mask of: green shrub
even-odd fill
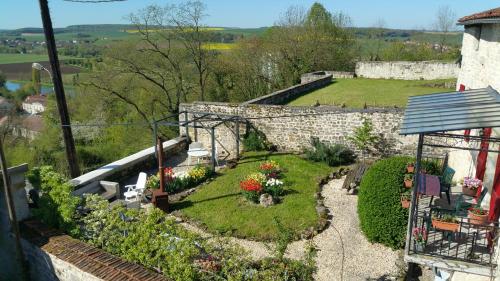
[[[306,155],[308,159],[317,162],[324,162],[331,166],[335,166],[351,164],[355,162],[356,156],[354,152],[345,146],[340,144],[330,145],[320,141],[318,138],[312,138],[311,141],[312,149],[306,150]]]
[[[358,212],[362,231],[370,242],[377,242],[396,249],[404,246],[408,215],[408,210],[401,207],[400,200],[402,190],[407,191],[401,186],[406,177],[412,178],[412,175],[407,173],[406,167],[408,162],[415,163],[415,158],[398,156],[381,160],[375,163],[365,174],[361,182],[358,203]],[[429,174],[440,175],[440,168],[437,162],[433,161],[422,161],[422,167]]]
[[[269,145],[266,139],[266,136],[262,132],[254,130],[252,130],[244,137],[243,142],[244,147],[246,151],[264,151],[269,149]]]
[[[77,214],[76,209],[80,203],[80,198],[72,195],[73,187],[64,176],[54,171],[52,167],[48,166],[32,169],[28,175],[28,178],[35,188],[41,192],[38,208],[33,210],[33,214],[44,223],[55,228],[61,229],[73,236],[78,236],[79,232],[79,228],[77,224]]]
[[[370,242],[378,242],[395,249],[403,247],[405,242],[405,234],[407,225],[408,213],[407,209],[402,208],[400,202],[400,192],[406,171],[406,165],[412,158],[399,156],[378,161],[366,172],[362,179],[360,187],[358,203],[358,211],[361,229]]]

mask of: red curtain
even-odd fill
[[[471,130],[469,129],[470,130],[466,130],[464,131],[465,141],[468,142],[469,142],[470,138],[467,138],[470,136]],[[459,92],[461,92],[465,91],[465,86],[464,84],[460,84],[459,88]]]
[[[480,146],[481,150],[478,155],[477,159],[476,170],[476,178],[481,179],[479,180],[484,180],[484,175],[485,175],[487,159],[489,146],[489,138],[491,135],[492,129],[490,128],[484,128],[483,131],[483,138]],[[481,192],[482,188],[483,187],[479,187],[477,192],[477,196],[479,196]]]
[[[492,194],[490,202],[489,218],[491,222],[497,222],[500,216],[500,153],[499,153],[497,158],[495,174],[493,185]]]

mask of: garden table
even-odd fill
[[[195,157],[197,158],[197,162],[199,165],[200,161],[199,160],[200,158],[209,156],[209,151],[202,149],[198,149],[200,150],[191,150],[187,152],[188,156],[188,165],[190,165],[190,161],[191,157]]]

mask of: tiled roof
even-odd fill
[[[31,103],[29,104],[36,103],[40,103],[44,105],[45,105],[47,98],[45,95],[32,95],[34,96],[29,96],[25,99],[24,103]]]
[[[477,13],[467,16],[463,17],[458,20],[459,23],[466,23],[466,22],[479,20],[486,19],[500,18],[500,7]]]
[[[139,265],[124,260],[86,243],[70,237],[57,230],[52,229],[35,220],[30,220],[22,222],[21,227],[23,237],[33,244],[39,247],[43,251],[71,264],[79,269],[103,280],[146,281],[169,281],[170,279]]]

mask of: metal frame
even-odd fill
[[[229,153],[216,138],[215,133],[216,128],[228,122],[232,122],[235,124],[234,131],[228,127],[229,130],[235,135],[236,141],[236,157],[240,158],[240,132],[239,128],[241,122],[248,122],[238,115],[223,114],[208,112],[186,111],[186,110],[175,114],[169,115],[161,119],[153,121],[154,135],[154,140],[155,144],[158,136],[158,126],[184,127],[185,132],[184,136],[190,141],[189,128],[193,128],[195,131],[195,140],[197,140],[197,129],[203,129],[208,131],[211,136],[211,153],[212,151],[211,164],[212,170],[215,171],[216,163],[215,155],[216,151],[216,141]],[[205,122],[217,122],[216,124],[208,126],[202,124]],[[177,117],[177,121],[168,121],[168,119],[174,118]],[[155,153],[158,157],[158,152],[155,145]],[[180,119],[183,114],[184,119],[182,122]],[[189,119],[190,114],[194,118]]]

